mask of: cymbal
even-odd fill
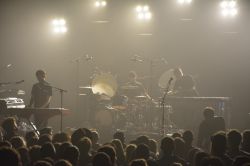
[[[164,88],[165,89],[170,79],[173,78],[173,80],[171,86],[170,85],[169,90],[172,90],[175,83],[176,79],[174,75],[173,69],[170,69],[168,70],[161,75],[159,80],[158,85],[160,88]]]
[[[90,86],[79,86],[80,89],[92,89],[92,87]]]

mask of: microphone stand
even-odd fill
[[[162,108],[162,137],[166,136],[165,135],[165,99],[169,91],[170,86],[173,79],[172,77],[171,77],[168,82],[165,92],[162,98],[161,104]]]
[[[60,132],[64,131],[63,130],[63,93],[66,93],[68,91],[57,87],[51,86],[49,84],[50,87],[55,89],[59,91],[60,93],[60,110],[61,108],[60,115]]]

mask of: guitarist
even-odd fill
[[[38,82],[33,85],[31,93],[31,97],[29,107],[40,108],[49,108],[50,100],[51,102],[52,93],[52,89],[49,83],[45,81],[46,76],[46,72],[42,70],[37,70],[36,73],[36,75]],[[40,116],[38,116],[35,114],[34,113],[35,124],[39,130],[40,129],[46,127],[48,124],[48,118]]]

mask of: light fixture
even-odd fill
[[[138,20],[142,20],[147,21],[151,19],[152,17],[152,12],[151,14],[150,9],[148,5],[145,5],[141,6],[143,5],[138,5],[135,10],[136,11],[136,15]]]
[[[53,28],[53,32],[56,34],[62,34],[66,33],[68,29],[67,29],[66,25],[66,21],[64,19],[60,18],[61,19],[54,19],[52,22]]]
[[[238,13],[237,4],[236,0],[224,0],[220,2],[220,4],[221,12],[222,16],[227,17],[233,17],[237,15]]]

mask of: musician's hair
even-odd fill
[[[43,70],[40,69],[36,71],[36,76],[45,75],[47,73]]]

